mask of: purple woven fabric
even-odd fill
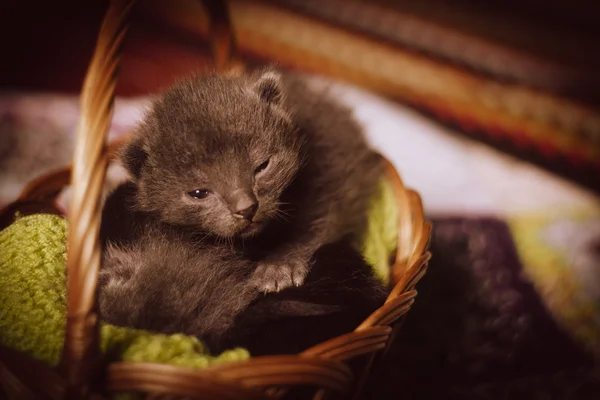
[[[429,399],[518,399],[522,398],[575,399],[600,399],[600,383],[591,358],[564,332],[559,328],[543,305],[533,287],[523,276],[523,271],[508,228],[504,222],[490,218],[448,218],[434,220],[432,251],[434,255],[427,274],[417,287],[418,298],[386,359],[374,373],[364,393],[363,399]]]

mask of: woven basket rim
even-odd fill
[[[34,398],[38,390],[51,398],[85,398],[91,395],[92,384],[97,382],[99,369],[107,368],[106,383],[109,389],[155,391],[204,398],[268,398],[280,396],[288,387],[303,384],[312,384],[324,392],[347,390],[354,378],[345,361],[362,355],[368,356],[363,381],[376,353],[388,347],[394,332],[392,327],[401,321],[410,308],[416,295],[415,285],[425,272],[430,255],[428,251],[431,226],[425,219],[419,193],[405,187],[393,164],[386,159],[387,175],[391,182],[398,205],[398,245],[391,275],[392,290],[385,303],[352,332],[330,339],[296,355],[253,357],[247,360],[212,366],[204,369],[150,363],[116,362],[102,367],[99,351],[99,320],[94,308],[101,253],[99,234],[102,189],[109,160],[121,143],[107,146],[106,141],[113,108],[119,52],[133,7],[138,0],[112,0],[104,18],[81,95],[81,109],[72,168],[57,171],[32,182],[17,201],[5,210],[14,210],[15,206],[29,202],[47,204],[60,188],[71,182],[71,204],[68,216],[69,225],[67,267],[67,286],[68,300],[65,344],[59,367],[55,370],[48,367],[44,375],[48,377],[45,387],[32,391],[27,386],[36,385],[35,377],[29,376],[27,365],[39,367],[39,362],[24,354],[16,354],[0,347],[0,384],[25,398]],[[220,1],[204,1],[206,8],[211,14],[211,40],[217,64],[221,67],[240,67],[234,52],[233,36],[225,5],[219,8]]]
[[[416,294],[414,287],[424,273],[430,254],[426,249],[431,226],[423,221],[423,228],[414,252],[407,258],[400,252],[396,252],[396,261],[392,267],[390,280],[395,283],[384,305],[375,311],[353,331],[318,344],[296,355],[277,356],[288,362],[292,359],[310,358],[329,359],[339,362],[362,354],[366,354],[383,349],[388,341],[392,332],[391,326],[381,324],[389,324],[406,313],[414,301]],[[265,363],[274,360],[274,356],[257,356],[246,360],[230,362],[201,369],[157,363],[119,361],[108,364],[107,382],[109,387],[119,391],[125,388],[144,388],[155,379],[151,377],[152,371],[169,377],[173,383],[180,377],[194,383],[176,393],[189,395],[188,390],[206,390],[207,381],[213,381],[218,385],[225,381],[236,388],[236,398],[255,398],[258,389],[263,389],[268,386],[262,382],[247,382],[238,376],[232,377],[231,372],[243,367],[255,372],[264,370]],[[15,204],[27,204],[34,199],[41,204],[47,204],[56,194],[57,186],[65,187],[69,182],[65,177],[69,175],[70,167],[39,177],[28,186]],[[404,186],[392,163],[386,160],[388,178],[392,182],[399,204],[406,203],[412,191]],[[111,143],[109,157],[115,155],[124,141]],[[417,221],[422,219],[421,208],[410,206],[408,214],[412,216],[417,212]],[[352,350],[349,357],[343,348],[349,344],[356,344]],[[296,371],[287,376],[287,384],[292,385]],[[148,376],[144,378],[135,377],[143,370]],[[29,357],[23,354],[20,363]],[[126,377],[131,377],[128,382],[124,383]],[[6,351],[11,352],[13,350],[0,347]],[[32,363],[39,364],[36,360],[31,359]],[[57,182],[56,176],[63,178]],[[407,220],[405,215],[399,220]],[[395,277],[402,277],[398,281]]]

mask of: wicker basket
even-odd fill
[[[135,0],[116,0],[111,3],[102,25],[93,58],[89,67],[81,96],[81,111],[72,170],[66,169],[41,178],[31,183],[19,199],[4,210],[1,217],[3,226],[10,223],[16,209],[23,213],[40,212],[57,212],[51,205],[53,197],[71,180],[72,190],[69,218],[67,300],[67,321],[64,347],[59,367],[52,368],[26,355],[0,346],[0,383],[5,392],[15,398],[74,399],[104,398],[111,393],[126,391],[138,392],[150,398],[241,399],[282,398],[299,386],[312,388],[309,396],[316,399],[352,394],[357,396],[378,354],[382,354],[393,338],[395,329],[400,326],[416,295],[414,287],[425,272],[430,255],[427,249],[432,226],[425,221],[419,194],[405,187],[392,165],[388,163],[388,177],[393,184],[399,207],[398,245],[390,279],[393,288],[386,302],[352,332],[329,340],[296,355],[255,357],[245,361],[218,365],[200,370],[155,363],[118,362],[102,366],[99,348],[99,321],[95,310],[96,286],[102,251],[98,240],[101,211],[101,195],[106,170],[112,151],[105,143],[112,111],[120,48]],[[205,5],[211,16],[211,38],[217,67],[223,69],[238,65],[233,56],[233,42],[226,11],[219,2],[207,1]]]

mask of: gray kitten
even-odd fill
[[[100,275],[99,311],[105,321],[115,325],[160,332],[168,334],[185,333],[200,337],[213,347],[217,348],[225,332],[233,326],[234,320],[260,293],[248,284],[252,268],[251,262],[240,257],[227,246],[205,245],[200,241],[195,243],[170,231],[153,227],[146,230],[136,241],[125,246],[107,244]]]
[[[297,76],[264,70],[253,74],[234,76],[201,75],[178,83],[155,100],[144,120],[137,128],[134,138],[123,151],[122,162],[132,175],[134,188],[129,202],[136,216],[122,214],[112,229],[108,221],[103,229],[105,241],[120,242],[135,241],[146,225],[158,225],[180,232],[196,237],[214,241],[215,245],[227,242],[254,265],[249,282],[260,291],[271,292],[302,284],[310,269],[310,260],[317,249],[349,234],[362,235],[367,224],[365,210],[383,172],[383,165],[379,156],[367,146],[360,128],[347,109],[320,93],[310,90]],[[121,224],[128,218],[133,218],[131,225],[138,233],[125,233]]]
[[[311,261],[313,265],[303,285],[264,295],[247,282],[253,271],[252,262],[228,247],[199,241],[194,243],[168,230],[157,231],[150,229],[133,243],[122,247],[108,244],[100,275],[99,311],[105,321],[115,325],[147,330],[169,334],[180,333],[196,336],[206,344],[214,355],[238,346],[248,349],[252,355],[281,354],[297,353],[323,341],[351,331],[384,302],[388,292],[374,277],[371,269],[347,239],[320,248]]]

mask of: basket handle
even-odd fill
[[[101,247],[98,239],[101,217],[101,197],[109,156],[106,142],[113,111],[113,104],[122,43],[128,27],[129,18],[137,0],[111,0],[101,26],[93,56],[87,71],[81,95],[79,123],[77,127],[74,157],[71,178],[72,187],[71,208],[69,214],[69,229],[67,261],[67,317],[64,346],[59,367],[66,381],[68,398],[85,398],[99,362],[99,320],[95,309],[97,279],[101,260]],[[229,21],[227,4],[220,0],[201,0],[210,18],[209,36],[218,70],[223,72],[230,64],[238,68],[241,64],[235,54],[235,44]]]
[[[106,141],[113,110],[113,104],[121,47],[128,25],[129,16],[137,0],[112,0],[102,23],[93,56],[86,75],[81,95],[79,123],[77,129],[71,181],[72,185],[71,209],[69,213],[69,226],[67,264],[67,319],[65,331],[65,341],[60,366],[61,371],[66,380],[68,398],[86,398],[89,393],[89,385],[96,370],[99,358],[99,328],[98,317],[95,311],[95,296],[98,273],[101,261],[101,247],[98,239],[101,216],[101,197],[108,161],[108,154]]]

